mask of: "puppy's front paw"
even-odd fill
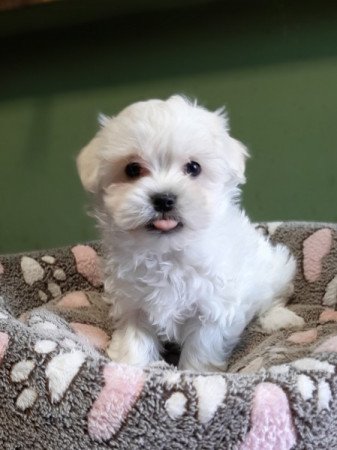
[[[305,325],[305,320],[292,311],[282,306],[275,306],[259,317],[259,322],[264,332],[271,333],[282,329],[295,328],[301,328]]]
[[[226,371],[227,365],[227,361],[224,353],[216,355],[218,357],[211,360],[209,360],[213,349],[209,349],[208,355],[204,353],[200,354],[194,349],[190,349],[185,345],[181,354],[178,365],[178,370],[186,370],[200,372],[221,372]],[[213,353],[212,356],[216,356]]]
[[[114,339],[115,340],[111,340],[107,349],[106,348],[106,352],[109,357],[112,361],[118,362],[122,362],[123,356],[124,356],[121,351],[120,346],[120,342],[119,344],[118,340]]]
[[[120,340],[118,335],[113,337],[106,351],[108,356],[111,360],[119,363],[142,367],[146,366],[149,362],[145,354],[135,353],[132,343],[125,343],[121,338]]]
[[[115,331],[108,347],[106,351],[108,355],[113,361],[134,366],[143,367],[154,361],[159,360],[159,346],[155,337],[151,335],[144,333],[140,330],[137,330],[133,327],[128,327],[125,329],[119,329]]]

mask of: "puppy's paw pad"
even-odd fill
[[[271,333],[282,329],[297,328],[302,328],[305,324],[304,319],[288,309],[283,307],[277,307],[272,309],[260,317],[260,324],[264,332]]]

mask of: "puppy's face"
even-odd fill
[[[102,118],[101,123],[102,127],[95,137],[81,152],[77,160],[80,177],[85,188],[99,197],[105,213],[109,216],[112,232],[117,229],[148,239],[159,240],[174,243],[179,246],[191,238],[196,238],[199,232],[210,227],[216,218],[217,212],[227,204],[233,194],[233,188],[244,181],[244,171],[246,152],[244,146],[228,135],[226,118],[219,112],[212,113],[178,96],[173,96],[166,101],[154,100],[134,104],[124,110],[115,118]]]

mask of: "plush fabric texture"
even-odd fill
[[[264,223],[256,226],[273,241],[287,244],[298,260],[298,268],[294,293],[289,307],[305,319],[303,329],[285,330],[269,335],[262,331],[257,322],[250,324],[230,359],[227,373],[202,373],[180,372],[172,365],[161,361],[143,370],[110,362],[104,353],[113,329],[113,318],[109,317],[109,307],[102,300],[101,252],[99,242],[27,254],[0,256],[0,449],[7,449],[159,449],[227,449],[248,450],[337,449],[337,310],[337,225],[305,223]],[[176,360],[175,349],[167,349],[166,361]]]

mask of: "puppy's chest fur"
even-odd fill
[[[216,320],[216,316],[220,313],[219,308],[214,308],[214,304],[219,297],[223,297],[223,292],[231,290],[231,282],[224,283],[224,279],[214,274],[210,274],[210,270],[203,264],[192,261],[181,252],[160,256],[149,254],[141,260],[129,260],[114,262],[110,267],[108,279],[112,281],[106,288],[115,298],[115,309],[114,314],[120,315],[137,310],[143,311],[151,324],[156,327],[158,334],[169,340],[179,340],[180,328],[188,319],[196,316],[201,320]]]

